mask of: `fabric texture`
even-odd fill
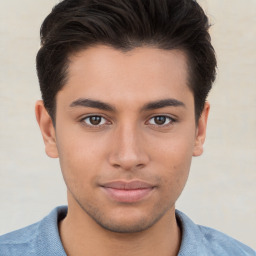
[[[62,206],[54,209],[50,214],[40,221],[34,224],[19,230],[0,236],[0,256],[67,256],[61,242],[58,230],[58,222],[66,216],[67,212],[67,206]],[[180,250],[178,256],[256,256],[256,251],[226,235],[216,230],[195,224],[183,213],[177,210],[176,211],[176,217],[181,228],[182,232],[182,241]]]

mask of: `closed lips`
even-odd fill
[[[121,190],[129,190],[146,189],[151,188],[155,187],[155,186],[145,182],[139,181],[133,181],[129,182],[121,181],[112,181],[114,182],[110,182],[103,185],[102,186],[106,188],[109,188]]]
[[[141,200],[146,198],[152,194],[150,193],[154,190],[155,186],[145,182],[139,181],[123,182],[125,181],[115,181],[113,182],[107,183],[102,186],[104,190],[108,197],[117,202],[124,203],[133,203],[141,201]]]

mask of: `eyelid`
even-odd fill
[[[174,117],[168,114],[157,114],[155,115],[154,115],[149,118],[148,119],[146,123],[147,124],[154,126],[161,127],[166,127],[171,125],[176,122],[177,122],[177,119]],[[151,124],[149,123],[151,119],[152,120],[153,118],[157,118],[155,117],[164,117],[170,119],[170,123],[169,121],[168,124],[159,125],[157,124]]]
[[[80,117],[79,118],[78,120],[81,124],[90,128],[99,128],[112,124],[112,122],[109,117],[106,117],[106,115],[101,113],[89,113],[91,114],[84,115]],[[172,125],[176,122],[178,121],[177,118],[169,114],[155,114],[151,116],[150,116],[145,123],[146,124],[150,126],[163,127],[161,128],[167,127]],[[91,124],[91,125],[86,123],[85,120],[86,119],[91,117],[99,117],[105,119],[105,123],[103,124],[95,125]],[[155,117],[164,117],[170,119],[170,121],[166,124],[161,125],[155,124],[151,124],[149,123],[153,118],[157,118]]]
[[[86,126],[90,128],[99,128],[113,123],[110,120],[109,122],[109,118],[102,114],[92,113],[94,114],[91,114],[85,115],[79,118],[79,122],[84,126]],[[103,119],[105,119],[106,122],[104,124],[94,125],[90,124],[92,125],[86,123],[85,120],[91,117],[99,117]]]

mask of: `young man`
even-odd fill
[[[192,0],[64,0],[56,6],[43,23],[41,31],[42,46],[37,55],[37,69],[43,101],[36,102],[36,117],[41,130],[47,155],[59,159],[68,194],[68,207],[57,207],[43,220],[21,230],[0,237],[0,255],[67,255],[71,256],[90,255],[144,255],[179,256],[194,255],[256,255],[255,251],[235,240],[215,230],[194,224],[185,214],[175,210],[175,203],[184,188],[189,172],[192,156],[198,156],[202,154],[209,108],[206,98],[215,78],[216,60],[208,32],[209,24],[206,16],[198,4]]]

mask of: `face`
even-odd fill
[[[57,93],[56,125],[54,129],[50,119],[40,101],[37,106],[37,118],[43,134],[47,154],[52,157],[59,157],[62,172],[68,189],[69,207],[76,205],[87,215],[103,228],[117,232],[133,232],[145,230],[153,225],[166,215],[173,211],[175,202],[182,191],[188,176],[192,157],[202,154],[208,108],[207,104],[197,126],[195,120],[193,95],[187,84],[188,79],[186,57],[182,52],[174,50],[170,51],[146,47],[137,48],[125,53],[106,46],[97,46],[83,51],[72,57],[68,72],[68,81],[62,90]]]

